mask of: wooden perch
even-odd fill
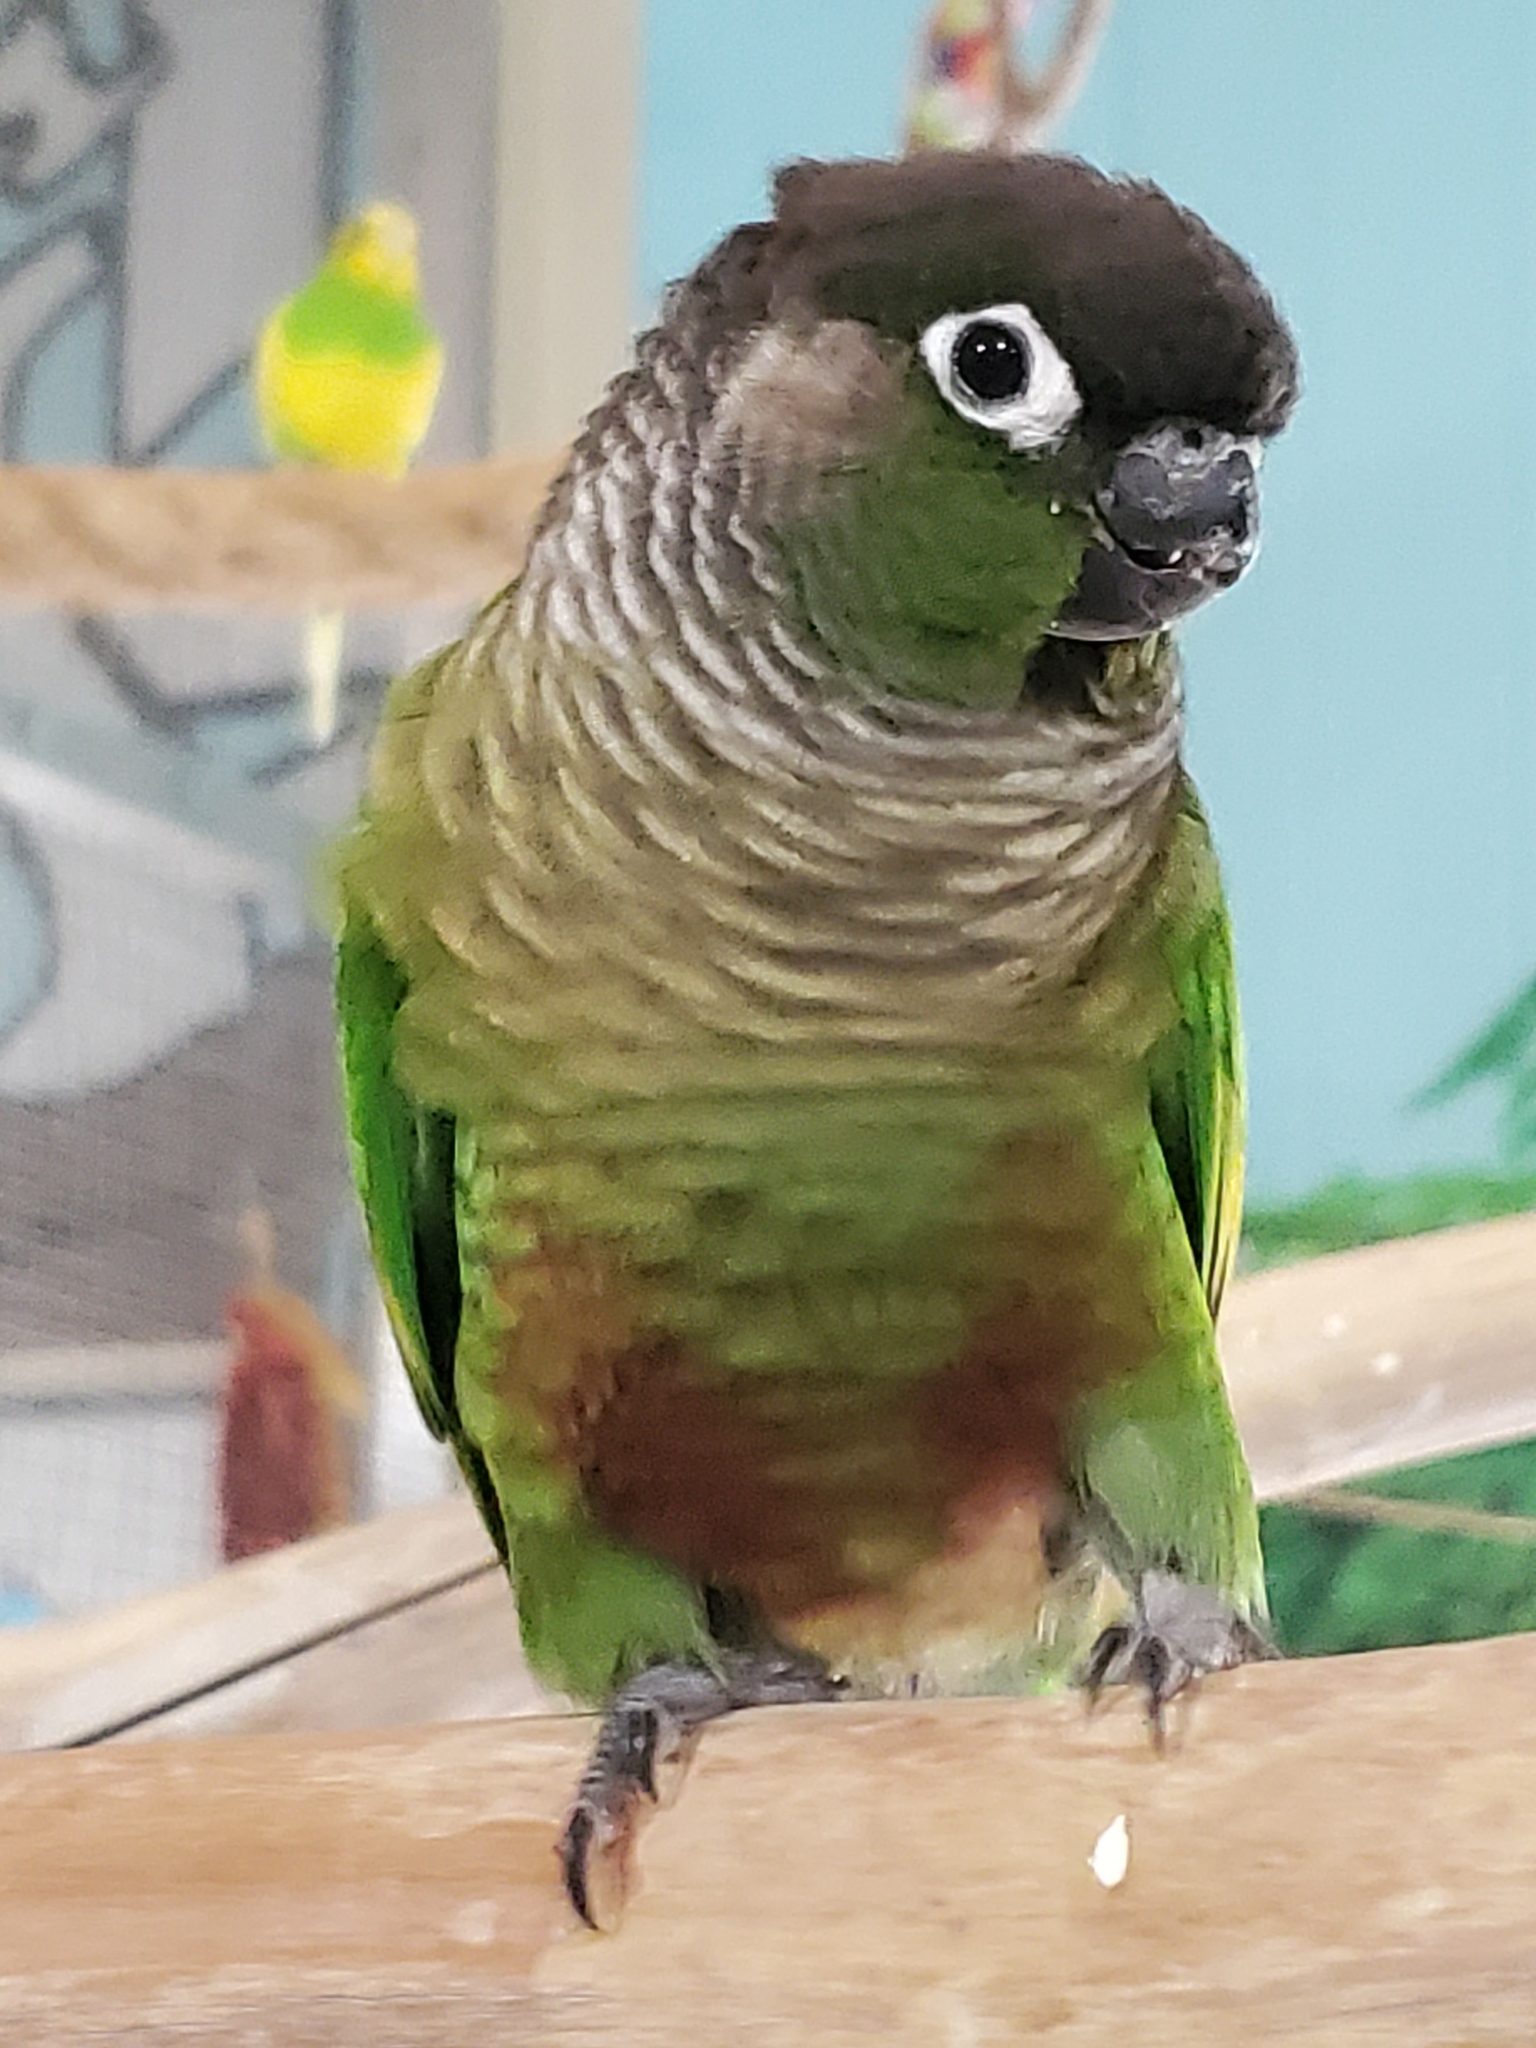
[[[1536,1215],[1527,1214],[1336,1254],[1244,1279],[1233,1288],[1221,1323],[1222,1346],[1228,1379],[1260,1494],[1275,1499],[1464,1451],[1536,1436]]]
[[[465,2048],[671,2048],[677,2043],[939,2048],[1028,2041],[1049,2048],[1515,2048],[1532,2040],[1536,1891],[1536,1754],[1525,1731],[1536,1680],[1536,1636],[1251,1670],[1209,1685],[1169,1755],[1156,1757],[1129,1699],[1090,1720],[1078,1701],[913,1703],[757,1712],[707,1731],[682,1797],[643,1836],[640,1888],[618,1936],[577,1930],[555,1889],[553,1831],[590,1737],[585,1720],[539,1720],[350,1739],[291,1738],[105,1749],[0,1762],[0,2043],[139,2048]],[[1088,1868],[1095,1841],[1123,1814],[1130,1860],[1123,1884],[1106,1890]]]
[[[226,1568],[208,1580],[103,1610],[77,1621],[48,1623],[0,1637],[0,1749],[39,1748],[107,1739],[184,1703],[188,1713],[210,1692],[246,1679],[260,1689],[263,1678],[306,1651],[495,1572],[488,1540],[467,1500],[456,1499],[351,1527]],[[508,1597],[505,1640],[515,1637]],[[365,1678],[356,1693],[359,1709],[369,1696]]]
[[[319,608],[393,611],[424,601],[486,599],[516,574],[533,518],[562,457],[503,456],[473,464],[423,469],[396,483],[306,469],[198,471],[174,469],[0,468],[0,608],[55,606],[121,612],[247,609],[292,614]]]

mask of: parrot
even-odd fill
[[[417,225],[405,207],[377,201],[343,223],[334,233],[321,266],[307,284],[275,308],[262,325],[254,357],[254,391],[262,435],[273,458],[395,480],[404,475],[431,422],[443,371],[444,351],[420,304]],[[344,626],[343,613],[328,611],[314,614],[306,628],[304,667],[309,686],[310,736],[319,745],[334,733]]]
[[[1160,190],[1066,156],[951,153],[788,164],[766,219],[739,226],[678,285],[579,435],[513,579],[463,635],[396,682],[338,864],[337,1004],[352,1164],[392,1325],[428,1424],[450,1443],[510,1575],[531,1668],[601,1717],[557,1850],[568,1900],[593,1928],[616,1924],[636,1873],[636,1835],[716,1716],[761,1704],[1007,1689],[1039,1646],[1083,1628],[1085,1684],[1136,1686],[1152,1719],[1193,1679],[1271,1653],[1255,1502],[1214,1339],[1240,1226],[1245,1089],[1229,918],[1208,824],[1182,762],[1182,688],[1171,628],[1242,575],[1256,550],[1260,461],[1299,393],[1297,350],[1275,302],[1237,252]],[[1100,1628],[1098,1588],[1122,1601]]]

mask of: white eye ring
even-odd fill
[[[946,402],[964,417],[1003,436],[1012,448],[1021,452],[1051,448],[1059,444],[1081,410],[1081,399],[1068,364],[1027,306],[1016,302],[942,315],[924,331],[919,346],[928,369]],[[978,395],[962,384],[957,371],[957,349],[967,330],[982,323],[1008,330],[1022,343],[1026,364],[1026,381],[1019,393],[992,401]]]

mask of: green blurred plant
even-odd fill
[[[1533,979],[1491,1023],[1416,1099],[1416,1107],[1438,1106],[1482,1081],[1501,1083],[1505,1094],[1500,1118],[1502,1147],[1507,1164],[1518,1166],[1536,1162],[1536,983]]]
[[[1251,1209],[1245,1224],[1244,1264],[1251,1269],[1277,1266],[1361,1245],[1417,1235],[1431,1230],[1484,1221],[1536,1207],[1536,1171],[1427,1173],[1386,1182],[1347,1177],[1334,1180],[1297,1203]]]

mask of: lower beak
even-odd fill
[[[1096,531],[1085,556],[1076,587],[1052,630],[1059,637],[1104,641],[1137,638],[1168,625],[1237,581],[1255,553],[1257,537],[1257,452],[1256,444],[1195,422],[1166,421],[1122,448],[1092,507]]]

